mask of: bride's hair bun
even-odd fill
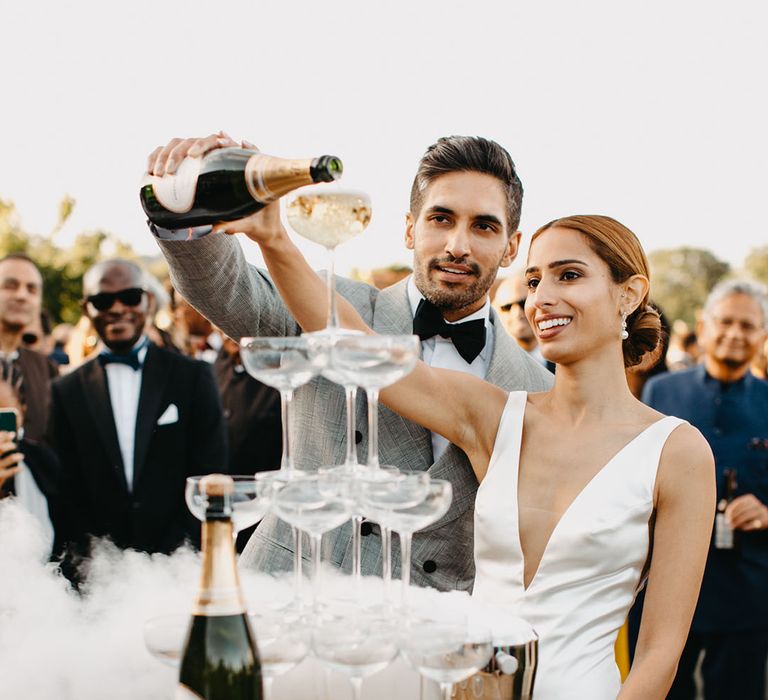
[[[640,363],[644,355],[655,350],[661,341],[662,331],[661,319],[657,310],[652,305],[644,305],[635,310],[627,319],[627,329],[629,336],[622,344],[625,367],[631,367]]]

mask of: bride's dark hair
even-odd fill
[[[554,220],[538,229],[531,240],[550,228],[566,228],[582,234],[586,239],[590,247],[609,267],[613,281],[618,284],[622,283],[632,276],[638,274],[650,279],[648,260],[639,241],[633,232],[619,222],[609,217],[600,215],[577,215]],[[645,354],[654,350],[661,340],[662,328],[658,312],[649,303],[649,294],[646,294],[637,308],[626,320],[629,337],[622,343],[625,368],[639,364]]]

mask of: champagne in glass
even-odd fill
[[[325,333],[336,333],[339,329],[336,308],[334,268],[336,247],[363,232],[371,221],[371,206],[370,197],[362,192],[319,187],[300,190],[286,206],[286,216],[290,226],[298,234],[325,247],[329,252],[328,291],[328,315]]]

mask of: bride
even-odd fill
[[[445,437],[466,451],[480,485],[475,506],[475,595],[501,606],[509,606],[535,626],[541,639],[536,685],[536,700],[664,699],[672,681],[694,610],[707,554],[714,510],[714,464],[708,445],[697,430],[680,419],[663,416],[632,397],[624,372],[659,344],[659,315],[648,305],[649,275],[646,257],[636,236],[620,223],[606,216],[571,216],[546,224],[532,238],[526,269],[528,296],[525,309],[545,358],[557,364],[555,387],[546,393],[508,392],[467,374],[420,365],[408,377],[381,393],[385,405]],[[252,217],[216,227],[223,233],[244,232],[260,245],[267,267],[291,312],[306,332],[325,326],[325,282],[312,271],[281,226],[276,204]],[[634,663],[623,687],[614,660],[614,643],[636,593],[647,577],[649,582]],[[339,298],[341,325],[371,332],[354,309]]]

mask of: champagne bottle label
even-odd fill
[[[185,685],[180,683],[176,688],[174,696],[174,700],[205,700],[204,698],[191,690]]]
[[[193,205],[202,162],[202,158],[191,158],[187,157],[181,163],[175,174],[171,175],[167,174],[161,177],[147,176],[149,181],[152,185],[155,196],[160,204],[167,210],[178,214],[182,214],[190,211]]]

